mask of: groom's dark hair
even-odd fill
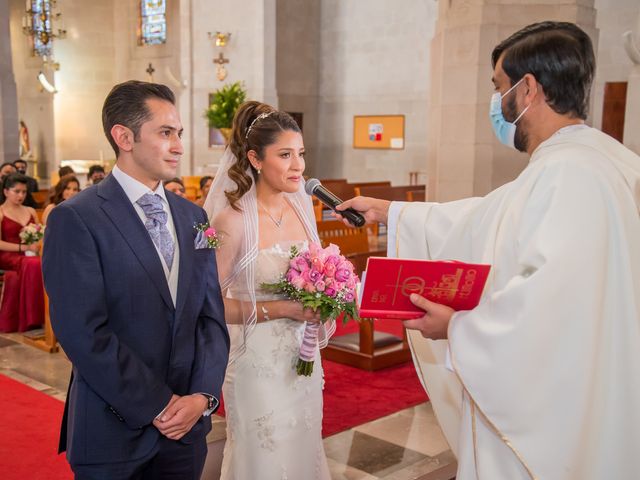
[[[161,84],[131,80],[114,86],[107,96],[102,109],[102,120],[104,132],[117,157],[119,153],[119,149],[111,134],[111,130],[114,125],[122,125],[133,131],[134,141],[139,141],[139,133],[142,124],[150,119],[150,114],[146,101],[151,98],[155,98],[169,102],[175,106],[175,96],[169,87]]]

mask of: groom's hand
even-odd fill
[[[178,440],[191,430],[193,426],[201,417],[207,406],[207,398],[200,394],[193,394],[180,397],[174,402],[170,404],[160,417],[153,422],[154,426],[164,435],[171,440]]]

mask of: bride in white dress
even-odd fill
[[[305,247],[309,241],[318,242],[312,205],[303,188],[304,148],[299,127],[289,115],[259,102],[246,102],[235,115],[230,144],[223,158],[205,205],[213,226],[221,237],[221,244],[216,253],[220,282],[225,300],[225,314],[231,338],[231,353],[223,390],[227,424],[227,436],[222,467],[221,480],[324,480],[330,478],[322,441],[322,370],[318,349],[313,373],[310,377],[298,376],[295,367],[306,322],[319,322],[319,315],[299,304],[264,291],[261,284],[276,282],[288,267],[290,246]],[[323,347],[336,326],[328,322],[320,328],[319,347]]]

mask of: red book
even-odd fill
[[[424,311],[412,304],[409,297],[411,293],[417,293],[432,301],[449,306],[455,310],[471,310],[478,304],[488,276],[490,265],[480,264],[471,264],[454,261],[437,261],[417,260],[377,257],[369,257],[367,264],[367,268],[362,277],[360,292],[359,317],[364,318],[373,318],[414,319],[424,316]]]

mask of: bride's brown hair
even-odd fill
[[[255,151],[258,158],[263,157],[265,147],[275,143],[279,134],[286,131],[293,131],[301,133],[299,126],[289,114],[279,111],[268,105],[257,101],[249,101],[242,104],[238,109],[233,120],[231,137],[229,147],[237,160],[228,170],[229,178],[235,182],[238,187],[233,191],[225,191],[226,196],[233,209],[240,210],[236,204],[245,193],[250,190],[252,183],[256,181],[258,173],[249,160],[247,154],[251,150]],[[249,168],[253,178],[246,173]]]

